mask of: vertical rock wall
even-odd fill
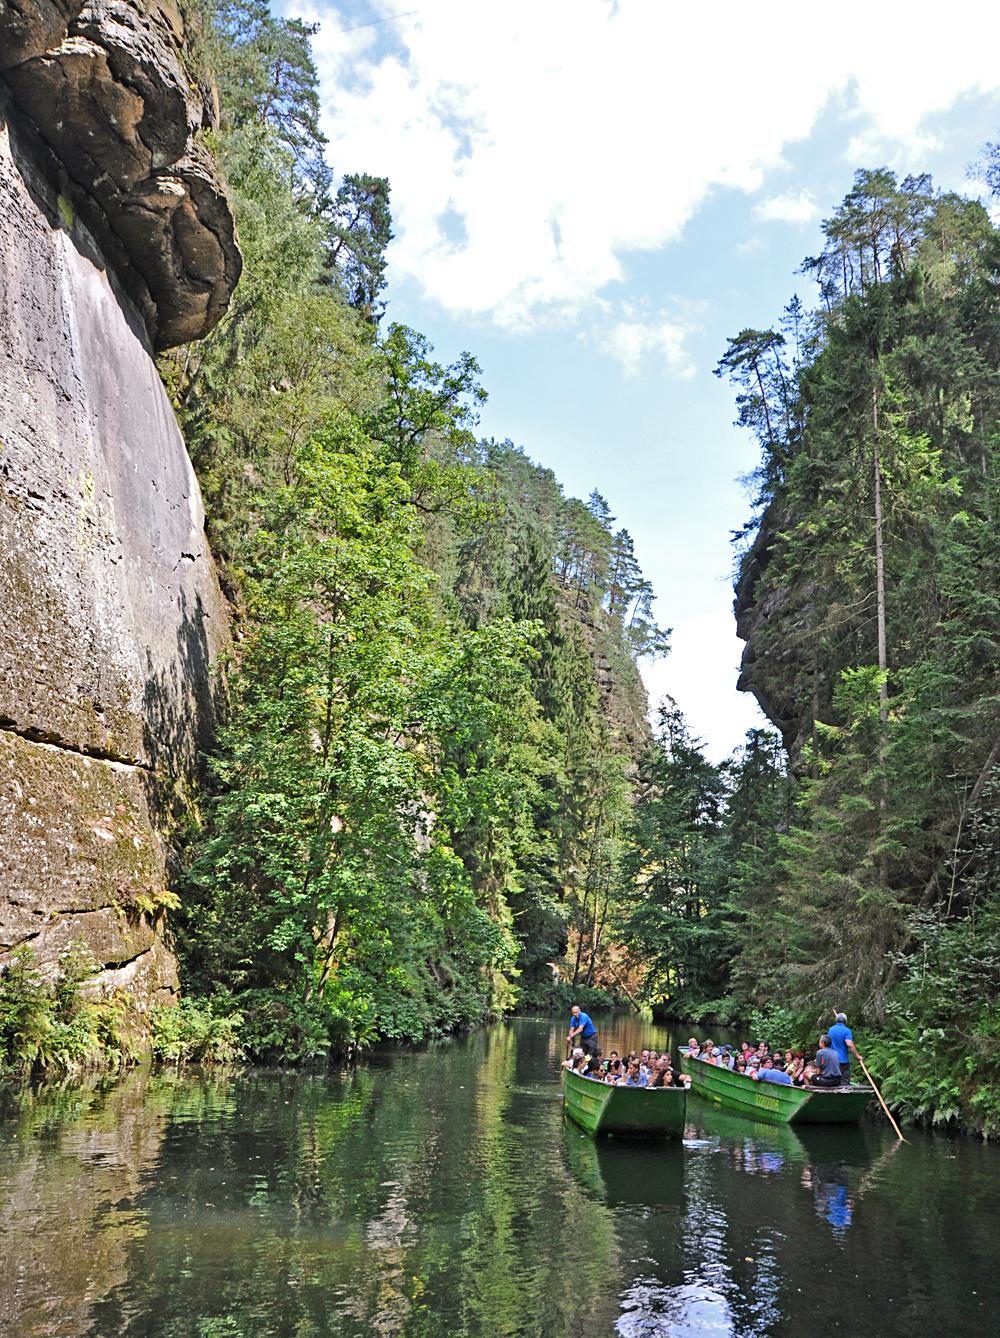
[[[152,348],[203,334],[220,317],[240,269],[225,193],[202,151],[192,152],[201,101],[185,81],[179,21],[160,5],[125,3],[79,6],[36,2],[0,12],[0,965],[16,945],[29,942],[49,969],[73,939],[86,943],[104,969],[103,982],[129,988],[141,1006],[176,989],[176,967],[165,941],[159,905],[168,882],[161,816],[212,726],[211,667],[226,639],[225,609],[204,535],[204,515],[196,480],[152,358]]]

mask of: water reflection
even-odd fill
[[[128,1276],[129,1243],[143,1232],[143,1214],[134,1206],[149,1170],[156,1162],[163,1134],[163,1113],[147,1105],[148,1074],[139,1072],[116,1086],[98,1083],[30,1089],[6,1089],[2,1107],[4,1147],[0,1185],[0,1331],[30,1338],[34,1335],[76,1335],[85,1331],[93,1301]]]
[[[9,1093],[0,1111],[0,1331],[30,1338],[131,1335],[135,1338],[318,1338],[322,1335],[626,1335],[790,1335],[816,1332],[815,1298],[825,1290],[850,1299],[824,1320],[823,1332],[908,1334],[925,1331],[924,1316],[948,1317],[941,1332],[977,1336],[1000,1301],[993,1232],[1000,1194],[998,1149],[926,1138],[902,1149],[876,1126],[838,1130],[750,1124],[692,1099],[684,1146],[592,1141],[562,1118],[558,1073],[564,1029],[557,1023],[519,1022],[417,1054],[386,1055],[353,1074],[131,1075],[121,1084]],[[620,1029],[621,1047],[667,1041],[650,1028],[630,1037]]]
[[[696,1123],[689,1128],[687,1142],[690,1147],[711,1148],[727,1158],[732,1169],[746,1175],[765,1177],[795,1173],[802,1188],[812,1195],[817,1216],[827,1223],[835,1237],[842,1237],[854,1222],[856,1187],[862,1188],[878,1175],[880,1164],[873,1165],[862,1181],[861,1169],[871,1162],[871,1148],[861,1128],[830,1128],[804,1127],[803,1135],[789,1125],[757,1124],[706,1106],[695,1110]],[[894,1141],[887,1151],[889,1157],[899,1145]]]
[[[631,1209],[677,1210],[683,1206],[683,1182],[684,1162],[682,1148],[676,1143],[653,1144],[640,1140],[596,1140],[581,1132],[568,1118],[564,1125],[564,1150],[569,1168],[575,1180],[610,1206]]]

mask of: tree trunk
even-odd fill
[[[872,414],[872,451],[875,529],[876,589],[879,684],[879,718],[880,724],[879,747],[880,785],[878,834],[880,845],[884,841],[888,804],[888,787],[886,771],[886,735],[888,715],[887,652],[882,500],[881,495],[881,463],[879,438],[877,365],[873,357],[871,406]],[[888,872],[887,857],[884,849],[880,849],[877,858],[878,875],[880,887],[885,890],[888,884]],[[880,922],[884,914],[884,908],[880,915]]]
[[[589,891],[585,889],[583,902],[577,926],[578,937],[572,982],[573,986],[578,985],[582,957],[584,937],[584,926],[587,921],[587,910],[589,899]]]

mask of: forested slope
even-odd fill
[[[222,125],[213,145],[229,177],[245,270],[230,312],[208,339],[165,356],[161,366],[204,491],[210,538],[235,615],[235,652],[228,674],[229,717],[220,731],[179,874],[178,932],[187,990],[210,997],[216,1013],[240,1011],[250,1053],[295,1058],[384,1037],[418,1039],[515,1005],[551,1002],[557,977],[613,986],[607,940],[609,909],[620,892],[622,844],[636,765],[649,736],[637,659],[665,649],[631,545],[597,492],[587,504],[565,497],[556,480],[510,444],[478,440],[476,409],[486,396],[471,354],[440,363],[424,337],[385,315],[385,249],[391,237],[388,182],[348,176],[336,191],[318,121],[317,85],[306,26],[274,17],[255,0],[200,9],[196,75],[219,89]]]
[[[758,782],[751,837],[735,842],[741,874],[707,879],[701,926],[722,916],[714,957],[720,992],[734,996],[740,1008],[783,1005],[786,1024],[806,1029],[840,1006],[881,1032],[871,1051],[902,1109],[944,1120],[956,1116],[994,1131],[1000,1126],[1000,911],[996,879],[1000,848],[1000,696],[998,692],[998,465],[1000,461],[1000,236],[980,202],[936,191],[927,176],[899,180],[883,170],[859,172],[840,208],[824,225],[822,250],[803,264],[820,289],[815,311],[793,299],[775,329],[746,329],[731,340],[718,370],[737,384],[739,421],[757,434],[763,455],[754,482],[756,511],[745,535],[737,582],[737,613],[746,648],[742,680],[782,731],[792,771],[786,779],[778,753]],[[720,825],[727,840],[739,815],[731,804]],[[991,148],[984,172],[995,186],[999,159]]]

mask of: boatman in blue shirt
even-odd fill
[[[572,1005],[571,1011],[567,1044],[573,1046],[580,1046],[588,1053],[593,1055],[598,1045],[598,1033],[590,1017],[582,1011],[579,1005]]]
[[[835,1025],[829,1028],[828,1033],[832,1047],[837,1056],[844,1084],[850,1084],[850,1066],[851,1054],[857,1054],[851,1029],[847,1025],[847,1015],[842,1012],[835,1012]]]

